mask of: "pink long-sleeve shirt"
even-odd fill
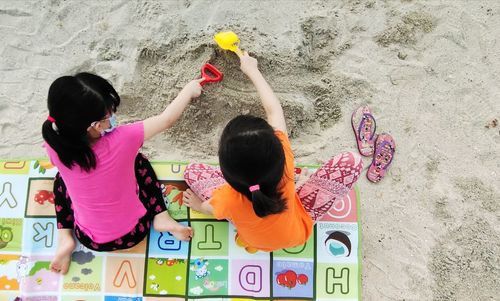
[[[46,143],[44,144],[51,162],[57,167],[66,186],[73,205],[75,224],[96,243],[105,243],[120,238],[132,230],[142,216],[146,213],[146,209],[138,198],[134,164],[136,156],[144,141],[144,126],[142,122],[138,122],[118,127],[112,132],[101,137],[92,147],[97,159],[97,167],[89,172],[82,170],[78,165],[74,165],[70,170],[60,161],[56,152]]]

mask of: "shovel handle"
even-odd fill
[[[208,63],[207,63],[202,66],[201,73],[203,80],[200,84],[203,86],[207,83],[212,83],[221,81],[223,78],[223,73],[219,71],[216,67]],[[212,77],[207,73],[210,72],[215,77]]]

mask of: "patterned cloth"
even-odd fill
[[[221,186],[226,183],[225,179],[224,179],[220,168],[201,163],[194,163],[188,165],[184,174],[184,178],[187,184],[196,195],[200,197],[202,200],[207,201],[211,198],[213,191]]]
[[[360,156],[352,152],[344,152],[334,157],[328,161],[322,166],[301,186],[296,188],[298,194],[302,204],[313,220],[318,221],[327,213],[337,200],[341,200],[351,189],[354,184],[358,179],[362,168],[362,161]],[[184,174],[184,178],[189,186],[201,199],[206,201],[210,199],[214,190],[226,183],[219,168],[214,167],[204,164],[197,163],[188,165]]]
[[[362,161],[360,156],[352,152],[344,152],[334,157],[328,161],[315,172],[301,187],[297,187],[297,192],[304,207],[314,221],[320,220],[330,209],[334,205],[336,201],[341,201],[350,190],[359,177],[362,169]]]

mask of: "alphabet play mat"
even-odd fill
[[[57,241],[52,189],[53,178],[57,171],[50,163],[42,160],[27,161],[0,161],[0,300],[92,301],[145,300],[151,301],[200,299],[209,300],[360,300],[360,252],[359,195],[356,189],[352,190],[346,198],[336,204],[315,227],[314,233],[305,245],[269,253],[264,252],[250,253],[235,243],[235,229],[229,222],[217,220],[190,210],[182,204],[182,192],[187,187],[182,177],[186,163],[154,162],[153,166],[162,183],[171,216],[195,229],[195,235],[191,242],[179,242],[168,233],[159,233],[153,230],[141,244],[129,250],[103,253],[93,252],[80,245],[76,247],[68,274],[63,276],[52,273],[48,269],[51,258],[55,251]]]

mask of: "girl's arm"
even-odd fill
[[[204,79],[197,79],[190,82],[181,90],[177,96],[166,108],[161,114],[148,118],[144,120],[144,140],[150,139],[157,134],[173,126],[173,125],[179,118],[193,97],[194,98],[200,96],[202,91],[200,83]]]
[[[258,93],[265,111],[266,113],[266,118],[269,124],[275,129],[283,131],[285,134],[287,133],[286,124],[283,111],[279,100],[257,67],[257,60],[254,58],[249,56],[247,52],[239,55],[241,64],[240,69],[247,75],[254,85]]]

